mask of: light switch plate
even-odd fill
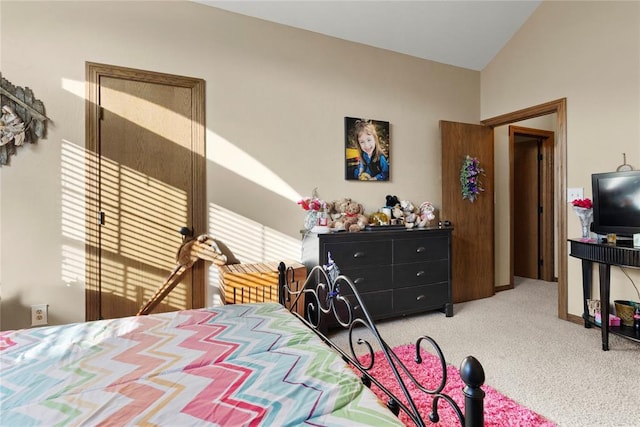
[[[577,187],[573,188],[568,188],[567,191],[567,201],[570,202],[577,199],[583,199],[584,197],[584,189],[581,187]]]

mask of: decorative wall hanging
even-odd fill
[[[3,77],[0,72],[0,104],[1,108],[0,127],[0,166],[8,164],[10,156],[17,154],[17,147],[21,146],[26,143],[35,143],[37,139],[46,137],[46,122],[48,118],[44,115],[45,109],[42,101],[35,99],[32,90],[27,87],[25,88],[15,86]]]
[[[479,161],[476,157],[472,157],[466,155],[460,171],[460,177],[462,198],[467,199],[471,202],[475,201],[481,191],[485,191],[480,180],[480,176],[484,173],[484,169],[480,166]]]
[[[389,181],[390,165],[389,157],[390,149],[389,122],[345,117],[345,179],[349,180],[372,181]]]

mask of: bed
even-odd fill
[[[287,268],[281,263],[281,303],[241,304],[4,332],[0,332],[0,426],[55,425],[148,425],[171,426],[215,425],[224,426],[347,425],[402,426],[396,415],[399,410],[413,411],[412,404],[405,405],[393,397],[382,403],[367,387],[376,378],[368,378],[366,367],[353,360],[350,352],[337,348],[317,327],[319,317],[335,313],[341,325],[356,330],[363,327],[378,335],[374,325],[367,325],[366,307],[359,307],[366,315],[356,318],[343,310],[339,287],[351,285],[348,278],[330,275],[325,267],[312,269],[304,288],[292,291],[286,282]],[[482,425],[481,388],[468,384],[467,416],[460,413],[461,424]],[[302,301],[307,305],[308,317],[286,309]],[[373,347],[367,342],[358,341],[356,346]],[[472,416],[469,411],[477,409],[480,401],[480,413]],[[422,418],[417,414],[416,425],[424,425]]]

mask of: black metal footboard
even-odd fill
[[[290,281],[288,277],[294,272],[283,263],[279,264],[279,302],[286,307],[295,307],[299,304],[305,304],[304,317],[290,308],[291,312],[318,335],[325,343],[340,354],[344,360],[360,372],[363,383],[369,388],[373,383],[382,390],[388,398],[387,405],[392,412],[397,415],[402,411],[418,426],[426,426],[425,421],[408,390],[401,373],[422,392],[434,396],[428,418],[433,424],[439,421],[438,406],[440,402],[446,402],[456,413],[461,426],[472,427],[484,426],[484,392],[481,387],[485,379],[484,371],[478,360],[469,355],[461,362],[460,375],[465,385],[463,392],[465,398],[464,413],[453,399],[443,391],[447,381],[447,374],[445,357],[435,340],[427,336],[420,336],[416,341],[416,363],[422,363],[421,353],[423,345],[430,345],[440,361],[442,370],[441,383],[434,389],[426,388],[414,377],[380,335],[353,282],[330,266],[315,266],[309,273],[304,285],[293,290],[289,285]],[[375,364],[374,349],[380,349],[391,369],[404,398],[404,402],[370,373]],[[326,317],[331,317],[342,328],[348,330],[349,344],[348,352],[344,350],[330,339],[320,326]],[[370,362],[366,366],[357,358],[356,347],[361,355],[370,354]]]

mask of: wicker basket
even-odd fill
[[[614,301],[616,311],[616,315],[620,318],[623,325],[628,326],[633,326],[633,317],[635,305],[634,301],[618,300]]]

